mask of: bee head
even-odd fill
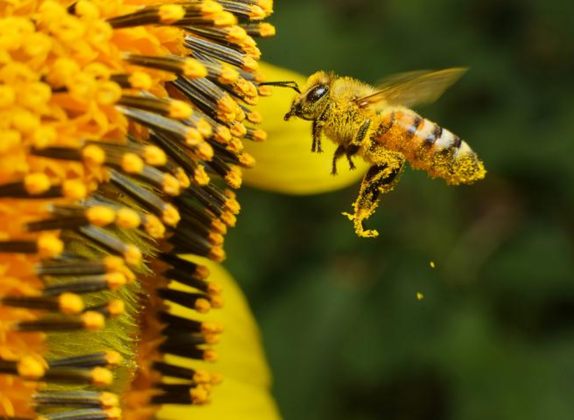
[[[285,121],[294,116],[307,120],[314,120],[318,118],[325,108],[328,102],[330,86],[334,76],[323,71],[319,71],[310,76],[300,94],[295,97],[289,111],[284,117]]]

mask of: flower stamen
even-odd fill
[[[34,404],[40,409],[62,406],[75,407],[93,407],[110,408],[119,406],[119,399],[117,395],[109,392],[87,391],[42,391],[34,395]]]
[[[243,140],[262,140],[265,134],[250,125],[259,123],[262,117],[248,106],[257,103],[260,75],[255,73],[260,52],[252,36],[269,36],[275,29],[258,21],[272,12],[271,0],[198,0],[159,5],[121,1],[109,2],[80,0],[68,6],[52,0],[40,0],[23,8],[16,5],[1,8],[0,37],[5,48],[0,76],[0,105],[4,118],[3,141],[0,147],[0,194],[3,216],[0,228],[0,257],[3,275],[0,285],[0,348],[3,357],[0,361],[0,417],[53,420],[119,418],[122,414],[127,418],[152,417],[160,403],[202,404],[208,401],[211,388],[221,377],[185,367],[181,357],[191,361],[215,361],[217,356],[211,346],[218,342],[222,327],[212,322],[195,320],[195,316],[223,306],[222,289],[210,279],[206,267],[178,258],[175,253],[191,253],[218,261],[224,260],[224,235],[236,222],[239,205],[232,189],[242,185],[241,168],[251,167],[255,160],[243,150]],[[187,374],[186,384],[176,386],[169,382],[178,368]],[[109,387],[119,394],[81,389],[91,385]],[[173,314],[178,306],[186,315]]]

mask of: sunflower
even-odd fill
[[[286,108],[271,98],[256,111],[259,98],[269,94],[259,63],[260,53],[254,38],[274,35],[275,27],[263,21],[272,11],[272,0],[196,0],[165,4],[143,0],[89,0],[71,1],[9,0],[0,3],[0,385],[0,417],[16,419],[115,419],[174,418],[191,413],[198,418],[277,418],[277,411],[267,392],[270,383],[255,325],[240,292],[223,269],[214,263],[225,259],[223,244],[226,231],[235,225],[240,208],[234,191],[242,185],[242,168],[252,168],[257,154],[263,164],[246,177],[254,185],[291,193],[311,193],[345,185],[356,176],[329,178],[319,160],[307,165],[308,148],[298,135],[303,126],[268,123],[276,145],[268,149],[257,146],[268,134],[257,126],[265,113],[271,121]],[[282,71],[267,67],[268,77],[283,78]],[[284,177],[293,164],[300,179]],[[205,365],[220,360],[214,369]],[[198,408],[213,399],[217,402]]]

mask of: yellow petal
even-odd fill
[[[196,257],[188,258],[207,266],[211,273],[210,279],[223,287],[224,306],[202,317],[205,321],[222,323],[224,329],[220,343],[216,345],[215,349],[219,356],[217,363],[207,367],[212,371],[220,373],[223,377],[223,382],[213,388],[210,404],[198,407],[166,405],[158,414],[158,418],[178,420],[189,418],[193,415],[202,420],[272,420],[281,419],[270,393],[271,378],[262,347],[259,330],[242,292],[227,271],[220,266],[207,260]],[[186,309],[175,305],[171,308],[173,313],[181,315],[185,314]],[[199,363],[193,367],[205,369],[205,363]],[[174,356],[169,356],[166,361],[175,360]],[[188,359],[177,359],[179,364]]]
[[[282,193],[299,195],[321,193],[346,187],[361,178],[368,167],[360,158],[354,159],[357,169],[349,170],[344,158],[339,163],[339,173],[335,176],[331,175],[332,158],[335,150],[335,144],[325,137],[323,143],[324,153],[311,153],[311,122],[295,118],[285,123],[283,116],[289,110],[294,94],[293,90],[276,87],[272,96],[261,98],[258,108],[264,119],[262,127],[268,134],[268,140],[262,143],[246,143],[246,151],[254,156],[257,163],[254,169],[244,170],[244,181],[250,186]],[[267,81],[279,81],[294,80],[300,85],[304,85],[305,77],[297,73],[267,64],[261,63],[260,68]]]
[[[214,389],[211,403],[204,406],[184,406],[168,405],[161,409],[157,417],[162,419],[171,420],[195,419],[200,420],[278,420],[281,418],[278,413],[274,403],[268,393],[262,392],[261,388],[251,385],[239,382],[233,379],[225,378],[223,383],[219,385]]]

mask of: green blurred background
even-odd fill
[[[275,396],[286,420],[371,420],[574,419],[574,2],[567,0],[276,0],[273,21],[279,35],[261,46],[268,61],[308,74],[321,68],[373,82],[393,72],[466,65],[471,70],[435,104],[419,110],[467,140],[487,164],[487,180],[470,187],[451,187],[408,169],[396,190],[385,197],[369,225],[382,231],[377,240],[359,239],[339,212],[349,210],[359,186],[321,196],[289,197],[246,189],[241,191],[242,215],[227,244],[228,265],[246,291],[261,326],[275,380]],[[426,297],[420,302],[415,297],[419,290]]]

